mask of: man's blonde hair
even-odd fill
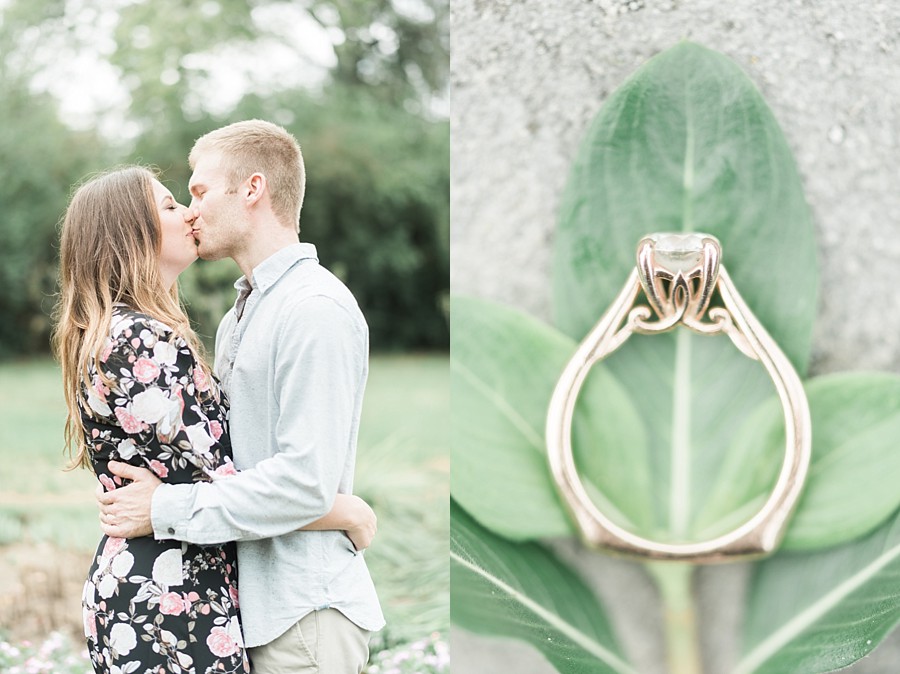
[[[282,127],[266,121],[254,119],[231,124],[208,133],[196,141],[189,155],[190,168],[194,169],[202,154],[220,153],[223,167],[228,177],[230,189],[235,189],[254,173],[262,173],[267,180],[273,211],[280,222],[299,231],[299,218],[305,191],[305,169],[300,147],[295,138]]]

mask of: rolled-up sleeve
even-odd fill
[[[298,529],[329,513],[348,466],[353,461],[359,410],[367,373],[367,331],[364,322],[331,297],[314,294],[284,307],[278,324],[272,326],[272,397],[276,409],[267,411],[272,418],[269,428],[275,435],[276,453],[250,468],[214,482],[189,485],[162,485],[155,491],[152,503],[152,521],[156,539],[175,539],[198,544],[214,544],[234,540],[250,540],[275,537]]]

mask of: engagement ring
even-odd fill
[[[549,464],[560,495],[572,514],[585,543],[625,554],[649,558],[706,563],[768,554],[778,546],[802,489],[809,466],[811,450],[811,422],[807,400],[800,379],[790,362],[755,317],[737,291],[720,260],[722,255],[719,241],[711,235],[659,233],[644,237],[637,246],[637,264],[617,297],[577,349],[559,379],[549,405],[546,432]],[[655,334],[670,331],[680,325],[706,335],[725,333],[743,354],[763,364],[776,389],[784,411],[786,443],[783,463],[773,491],[759,511],[744,524],[725,534],[706,541],[685,543],[666,543],[650,540],[623,529],[604,515],[590,499],[576,469],[571,440],[572,419],[578,395],[592,366],[612,354],[634,333]],[[710,307],[710,301],[717,290],[723,306]],[[641,290],[648,305],[638,303]]]

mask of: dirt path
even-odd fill
[[[50,632],[56,630],[62,631],[78,643],[83,637],[81,614],[81,591],[93,554],[59,549],[47,543],[18,543],[0,547],[0,624],[12,640],[44,640]]]

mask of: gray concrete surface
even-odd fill
[[[816,225],[822,276],[812,373],[872,369],[900,372],[900,191],[897,187],[900,165],[900,3],[764,0],[728,3],[702,0],[452,0],[451,290],[502,301],[549,319],[551,248],[560,194],[580,140],[608,94],[651,56],[685,38],[727,54],[748,73],[772,108],[795,155]],[[665,666],[654,591],[635,565],[564,546],[560,552],[582,571],[610,610],[623,645],[641,674],[664,674]],[[747,566],[704,568],[698,580],[707,674],[726,674],[734,661]],[[456,629],[452,636],[452,670],[461,674],[503,673],[540,674],[554,671],[539,653],[517,642],[486,639]],[[889,674],[900,670],[900,634],[895,633],[871,656],[845,671],[855,674]]]

